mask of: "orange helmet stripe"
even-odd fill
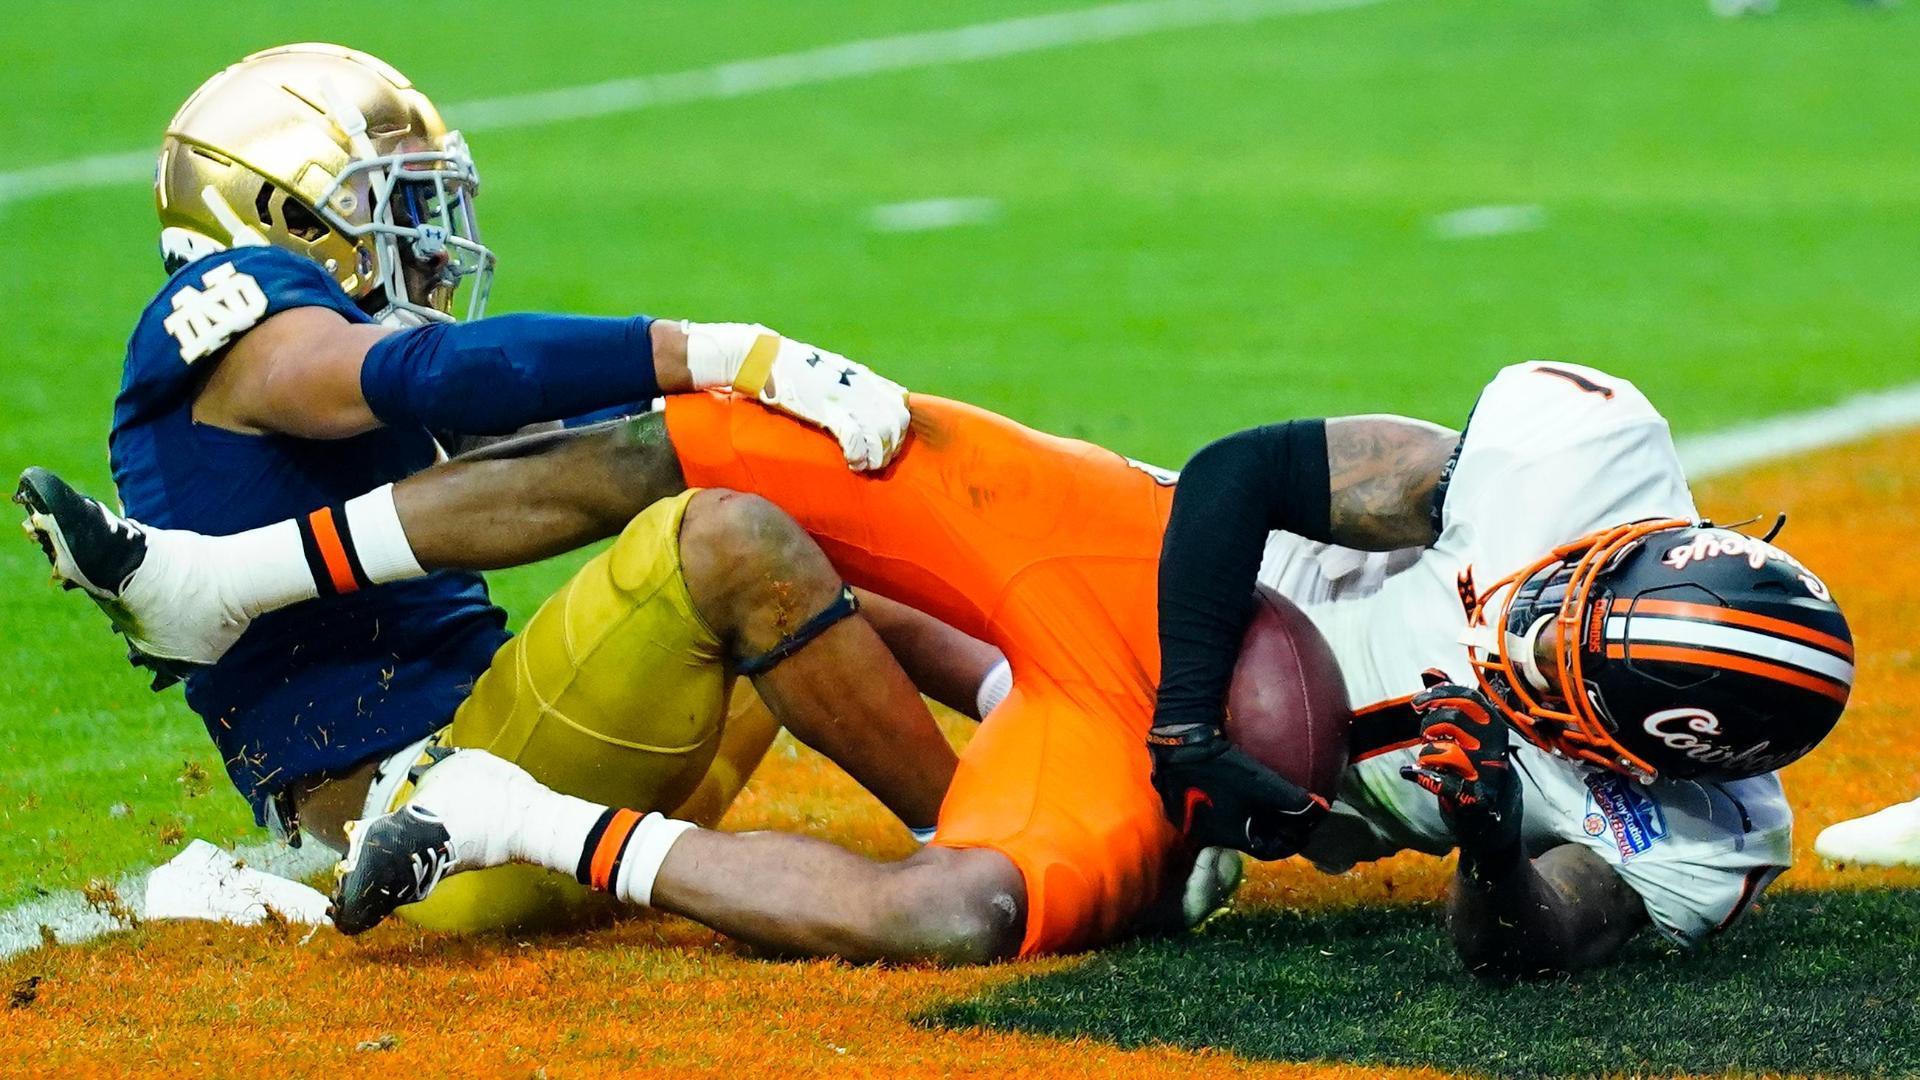
[[[1632,650],[1632,659],[1691,664],[1741,672],[1771,679],[1824,695],[1844,704],[1849,696],[1850,688],[1842,684],[1793,668],[1741,656],[1682,646],[1636,644]],[[1626,649],[1620,645],[1608,645],[1607,656],[1613,659],[1626,658]]]
[[[1745,627],[1799,640],[1834,653],[1850,661],[1855,657],[1852,645],[1843,639],[1787,621],[1743,611],[1696,603],[1662,600],[1641,600],[1637,603],[1617,598],[1612,604],[1611,613],[1618,615],[1644,614],[1653,615],[1669,615]]]

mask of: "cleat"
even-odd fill
[[[51,568],[53,580],[64,588],[84,591],[128,642],[130,663],[153,672],[155,690],[166,688],[219,658],[251,621],[224,602],[217,566],[204,552],[205,538],[172,530],[152,529],[113,512],[102,503],[82,493],[48,470],[33,466],[23,473],[12,500],[28,511],[22,530],[38,543]]]
[[[335,867],[336,883],[329,912],[336,928],[348,936],[358,935],[379,924],[398,907],[424,900],[447,874],[455,862],[451,835],[437,814],[413,803],[366,822],[347,822],[348,853]]]
[[[1856,865],[1885,866],[1920,866],[1920,798],[1909,802],[1894,805],[1863,817],[1838,823],[1823,830],[1816,839],[1814,849],[1817,855],[1832,862]]]
[[[1201,850],[1187,879],[1182,896],[1182,916],[1187,930],[1197,930],[1228,909],[1233,897],[1244,881],[1244,858],[1240,852],[1223,848],[1209,847]]]
[[[29,515],[22,528],[37,541],[52,567],[55,580],[68,587],[85,589],[118,624],[129,617],[117,604],[120,593],[147,557],[146,532],[138,525],[114,514],[99,502],[77,491],[50,471],[32,466],[22,474],[13,501],[27,509]]]
[[[342,932],[353,936],[373,927],[399,907],[425,899],[446,875],[506,864],[512,860],[510,841],[528,803],[553,794],[517,765],[485,751],[429,745],[408,775],[417,784],[408,802],[389,813],[347,825],[348,851],[336,868],[332,918]]]

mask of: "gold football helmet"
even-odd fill
[[[161,248],[169,270],[228,246],[271,244],[313,259],[371,316],[396,326],[448,320],[457,289],[469,278],[464,318],[483,314],[496,258],[480,241],[472,204],[478,189],[478,175],[460,133],[448,130],[432,103],[392,67],[368,54],[333,45],[309,42],[252,54],[208,80],[188,99],[169,124],[156,173],[156,206],[162,226]]]

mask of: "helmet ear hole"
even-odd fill
[[[275,223],[271,211],[271,201],[275,190],[272,184],[263,180],[255,199],[255,208],[258,219],[270,227]]]
[[[290,197],[282,202],[282,212],[285,228],[288,233],[310,243],[314,242],[324,237],[329,230],[324,222],[302,202]]]

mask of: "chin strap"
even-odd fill
[[[757,676],[771,670],[787,658],[797,652],[831,627],[859,610],[858,598],[850,586],[843,585],[838,596],[826,607],[766,652],[737,660],[734,664],[735,674]]]

